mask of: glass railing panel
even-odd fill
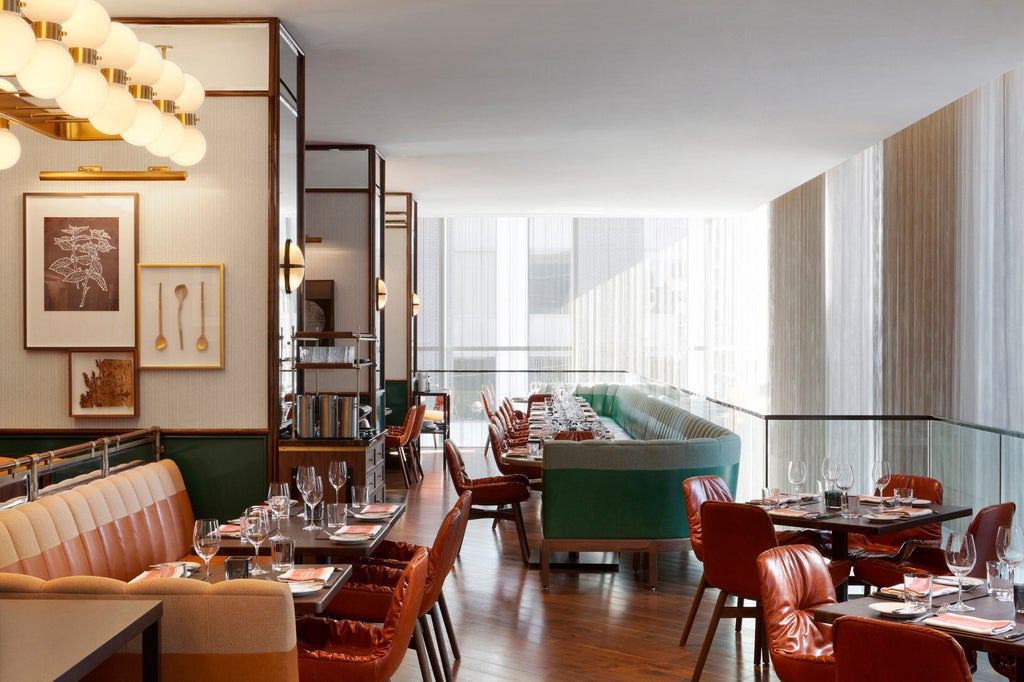
[[[1017,511],[1016,524],[1021,525],[1020,515],[1024,513],[1024,438],[1017,435],[1008,435],[1001,435],[1001,455],[999,500],[1004,501],[1011,501],[1015,503]]]

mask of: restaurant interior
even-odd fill
[[[809,0],[775,3],[462,2],[138,2],[123,0],[2,0],[0,20],[0,233],[3,409],[0,413],[0,680],[864,680],[1024,680],[1024,560],[1024,365],[1018,343],[1024,330],[1024,7],[998,0],[968,6],[949,0],[825,7]]]

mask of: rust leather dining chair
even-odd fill
[[[835,588],[824,557],[813,547],[806,545],[788,545],[767,550],[757,558],[766,639],[775,674],[784,682],[832,682],[835,678],[832,626],[815,621],[814,610],[822,606],[836,602]]]
[[[936,543],[922,543],[910,540],[905,542],[895,557],[862,559],[854,563],[854,575],[867,584],[880,588],[902,583],[904,573],[927,573],[941,575],[950,575],[942,548]],[[1016,503],[1006,502],[984,507],[975,514],[966,532],[974,536],[977,560],[969,576],[985,579],[985,562],[997,560],[996,537],[999,526],[1012,525]]]
[[[761,553],[779,545],[773,523],[767,512],[759,506],[731,502],[705,501],[701,507],[702,540],[704,556],[704,570],[708,586],[719,589],[719,594],[693,675],[692,680],[698,680],[706,662],[718,623],[722,617],[751,617],[755,619],[754,665],[760,665],[763,656],[766,663],[768,654],[764,631],[761,590],[756,561]],[[827,569],[834,584],[842,582],[849,575],[849,562],[832,562]],[[729,595],[755,602],[753,606],[725,606]]]
[[[423,598],[419,610],[420,626],[434,678],[452,682],[453,672],[442,635],[446,632],[455,659],[461,658],[447,607],[443,606],[443,585],[454,564],[465,534],[473,493],[465,491],[441,522],[432,546],[427,548],[429,557]],[[326,608],[325,615],[335,618],[373,622],[381,622],[385,619],[396,586],[401,579],[401,572],[421,546],[402,542],[386,541],[374,551],[373,556],[361,558],[353,562],[353,572],[337,596]]]
[[[701,512],[701,505],[707,501],[734,502],[726,481],[717,475],[694,476],[685,480],[682,485],[688,520],[691,547],[696,558],[703,563],[703,550]],[[708,584],[703,571],[678,646],[685,646]],[[814,546],[819,537],[814,531],[785,531],[776,533],[779,544],[810,544]],[[742,616],[737,616],[735,630],[739,631],[742,624]],[[840,563],[833,571],[840,572],[849,565]],[[741,599],[738,604],[743,605]]]
[[[938,544],[942,539],[941,524],[936,523],[900,531],[872,536],[851,532],[848,539],[849,547],[849,557],[856,562],[863,559],[895,556],[906,542],[911,541],[924,543],[931,542]],[[915,499],[924,499],[940,505],[943,500],[943,487],[940,481],[930,477],[906,474],[893,474],[888,485],[883,490],[883,495],[891,496],[896,488],[913,488]]]
[[[399,459],[406,487],[410,487],[412,480],[417,479],[415,457],[411,452],[410,445],[414,438],[418,438],[419,432],[422,427],[424,413],[426,408],[423,403],[409,407],[402,427],[390,427],[385,437],[385,448],[387,453],[396,453]]]
[[[419,548],[403,570],[394,588],[383,624],[378,625],[349,620],[338,620],[314,617],[299,618],[296,622],[297,645],[299,652],[299,675],[302,682],[334,682],[339,679],[348,682],[382,682],[389,679],[399,667],[415,635],[417,652],[426,652],[419,624],[419,608],[423,598],[429,552],[424,548]]]
[[[852,616],[846,616],[835,620],[833,633],[837,675],[836,682],[905,682],[909,680],[923,680],[949,682],[970,682],[972,678],[963,650],[955,639],[946,633],[933,628]]]
[[[535,490],[542,490],[542,467],[510,463],[505,462],[503,457],[510,453],[520,452],[525,455],[528,451],[526,447],[518,447],[514,450],[501,438],[499,425],[493,421],[488,426],[489,438],[494,461],[499,472],[504,475],[522,474],[530,479],[531,488]]]
[[[517,532],[523,564],[528,567],[530,552],[520,503],[529,500],[531,491],[529,478],[521,474],[506,475],[473,479],[468,476],[461,453],[453,440],[445,440],[445,454],[447,461],[449,474],[456,491],[459,495],[468,490],[473,492],[473,502],[469,514],[469,519],[485,518],[514,521]]]

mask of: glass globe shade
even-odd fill
[[[75,11],[69,19],[61,24],[65,34],[62,39],[63,43],[70,47],[98,48],[109,38],[111,21],[106,9],[95,0],[78,0]]]
[[[82,118],[87,118],[100,111],[107,99],[108,87],[108,82],[96,67],[89,64],[80,63],[74,65],[75,73],[71,86],[63,93],[56,97],[56,102],[60,108],[73,117]]]
[[[137,146],[145,146],[156,141],[162,131],[163,121],[161,111],[149,100],[136,100],[137,115],[134,122],[128,129],[121,133],[121,137],[130,144]]]
[[[153,142],[146,146],[147,150],[157,156],[168,157],[176,153],[184,141],[184,126],[174,115],[164,112],[161,116],[163,120],[163,124],[159,137]]]
[[[164,60],[164,69],[158,81],[153,85],[154,93],[154,99],[167,100],[175,100],[181,95],[185,85],[185,80],[183,71],[175,63],[168,60]]]
[[[198,78],[190,74],[184,74],[184,87],[182,92],[175,100],[177,107],[179,113],[195,113],[201,106],[205,98],[205,90]]]
[[[72,16],[77,6],[77,0],[24,0],[24,5],[21,12],[34,22],[49,22],[62,24]]]
[[[16,73],[20,86],[34,96],[44,99],[51,99],[61,94],[70,87],[75,75],[75,64],[64,45],[52,40],[42,39],[37,42],[31,61]]]
[[[96,49],[100,60],[99,64],[101,68],[113,68],[127,70],[134,64],[138,57],[140,49],[138,40],[134,33],[125,25],[119,22],[111,22],[109,36],[105,42]]]
[[[20,142],[16,136],[7,128],[0,128],[0,170],[5,170],[15,165],[19,159],[21,154],[21,147]]]
[[[8,80],[0,78],[0,91],[9,92],[17,92],[18,88],[12,83]]]
[[[171,155],[170,159],[175,163],[182,166],[190,166],[194,165],[203,159],[207,150],[207,143],[202,132],[193,126],[184,126],[184,140],[178,151]]]
[[[131,83],[151,86],[159,80],[164,68],[164,60],[159,50],[151,44],[139,41],[139,56],[134,63],[127,71],[127,75]]]
[[[100,111],[89,118],[90,123],[99,131],[108,135],[118,135],[125,131],[133,124],[137,114],[137,108],[135,100],[126,88],[117,84],[108,83],[107,99]]]
[[[14,74],[26,66],[32,58],[36,42],[34,34],[29,24],[17,13],[6,11],[0,11],[0,74]]]

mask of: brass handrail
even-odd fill
[[[22,498],[14,498],[0,502],[0,506],[6,507],[26,501],[33,501],[39,498],[39,480],[40,476],[59,472],[96,459],[100,458],[100,476],[105,479],[109,474],[109,458],[122,450],[152,443],[154,459],[159,460],[162,452],[160,427],[154,426],[146,429],[141,429],[44,452],[30,454],[0,463],[0,485],[26,480],[26,495]]]

